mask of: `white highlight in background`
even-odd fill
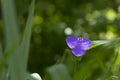
[[[32,73],[31,75],[34,79],[38,80],[42,80],[39,74],[37,73]]]
[[[71,28],[70,27],[66,27],[68,28],[65,28],[64,33],[67,35],[71,35],[73,32]]]

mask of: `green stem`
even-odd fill
[[[109,76],[111,73],[112,68],[117,58],[118,54],[118,51],[115,55],[115,56],[112,62],[111,63],[111,64],[108,69],[104,76],[103,75],[103,79],[101,80],[106,80]]]
[[[76,60],[74,64],[73,75],[73,80],[77,80],[76,75],[78,73],[80,66],[80,60]]]

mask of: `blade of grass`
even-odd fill
[[[15,40],[19,33],[18,28],[18,24],[17,23],[15,11],[14,2],[13,0],[1,0],[2,6],[3,17],[4,23],[4,28],[3,26],[4,30],[5,38],[6,48],[9,48],[10,44],[11,46],[12,44]]]
[[[32,25],[34,13],[35,0],[33,0],[29,9],[29,13],[27,21],[25,30],[23,35],[23,39],[22,40],[20,53],[21,53],[23,60],[22,58],[23,61],[23,65],[25,69],[27,67],[27,63],[29,50],[30,41],[31,37],[32,29]]]
[[[6,76],[5,73],[6,73],[6,69],[2,69],[1,71],[0,69],[0,80],[4,80]],[[2,49],[0,44],[0,61],[2,59],[3,55]]]
[[[19,47],[21,39],[21,35],[20,37],[17,37],[19,38],[15,41],[14,42],[10,47],[9,49],[5,50],[4,55],[1,59],[0,62],[0,70],[2,70],[3,69],[5,64],[9,62],[7,61],[10,61],[11,57],[15,54],[16,49]]]
[[[119,40],[120,42],[120,38],[113,38],[115,39],[107,40],[98,40],[92,41],[92,46],[88,49],[91,49],[102,45],[106,45],[110,46],[111,45],[115,45]]]
[[[110,42],[110,40],[95,40],[97,41],[92,41],[93,44],[92,45],[89,49],[91,49],[99,46]]]
[[[28,16],[28,20],[27,21],[25,30],[23,35],[22,40],[20,44],[20,45],[16,51],[16,54],[18,55],[16,55],[18,59],[16,59],[18,60],[14,63],[19,65],[16,65],[17,70],[15,71],[14,72],[14,76],[16,74],[20,76],[18,76],[13,78],[12,80],[14,79],[15,80],[19,80],[17,79],[21,80],[25,80],[26,74],[27,59],[28,55],[29,48],[29,44],[31,35],[32,25],[32,20],[34,12],[34,2],[35,4],[34,0],[33,0],[31,4],[30,9]]]
[[[12,47],[15,49],[11,49],[10,52],[13,52],[15,54],[13,55],[12,56],[10,55],[8,55],[13,53],[10,53],[9,52],[9,50],[8,51],[9,54],[6,55],[1,62],[1,67],[5,66],[2,64],[5,64],[7,62],[6,59],[11,61],[9,61],[9,75],[11,78],[11,80],[16,80],[20,79],[21,80],[25,79],[25,75],[24,75],[26,67],[25,66],[27,63],[27,58],[28,54],[29,43],[31,34],[32,20],[34,9],[34,0],[33,0],[30,8],[31,9],[29,13],[29,15],[26,26],[25,32],[23,37],[22,42],[20,45],[21,46],[18,46],[14,45],[18,48]],[[14,16],[15,14],[14,6],[13,5],[13,1],[10,1],[10,3],[5,0],[4,1],[2,0],[4,16],[5,28],[4,27],[6,39],[6,45],[7,49],[10,49],[9,48],[10,45],[11,47],[12,41],[14,41],[17,35],[18,34],[19,34],[17,30],[17,23]],[[24,55],[25,53],[27,56],[24,58],[23,59],[22,58]],[[7,9],[12,10],[8,12],[6,11],[8,11]],[[11,15],[8,15],[9,12],[11,12]],[[10,59],[10,56],[13,58]],[[12,18],[11,16],[13,16],[13,20]],[[22,62],[21,59],[24,60]],[[22,51],[23,53],[23,54],[21,53]],[[7,4],[8,3],[10,4]],[[13,35],[14,34],[16,35]]]
[[[16,15],[15,11],[14,2],[13,0],[1,0],[2,5],[2,9],[3,15],[4,25],[3,30],[4,28],[5,41],[6,47],[5,45],[5,50],[9,49],[10,47],[16,39],[16,38],[19,34],[17,20],[16,19]],[[18,64],[14,63],[15,59],[16,58],[18,58],[14,55],[12,55],[11,61],[10,59],[8,64],[9,68],[8,66],[9,74],[12,80],[15,80],[15,77],[18,77],[20,75],[16,76],[18,74],[14,75],[14,70],[18,69],[17,68],[16,65]],[[6,62],[5,64],[7,64]],[[16,60],[17,62],[17,59]]]

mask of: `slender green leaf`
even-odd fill
[[[32,20],[34,9],[34,0],[33,0],[31,5],[28,19],[26,26],[25,32],[23,36],[22,42],[21,42],[20,46],[13,50],[16,50],[12,52],[16,53],[10,57],[12,57],[9,62],[9,75],[11,78],[11,80],[19,80],[17,79],[21,80],[24,80],[25,78],[25,71],[26,67],[24,66],[28,63],[24,63],[27,62],[27,58],[26,57],[24,58],[22,57],[26,54],[28,57],[27,53],[28,54],[29,43],[31,34]],[[10,46],[9,42],[10,43],[13,43],[9,41],[14,41],[15,38],[12,38],[15,37],[17,36],[17,33],[19,31],[15,30],[16,29],[17,29],[17,25],[16,27],[17,24],[15,18],[14,20],[11,18],[12,20],[11,21],[13,21],[13,23],[11,22],[10,22],[10,21],[10,17],[9,16],[14,16],[13,17],[15,16],[14,7],[11,5],[13,5],[13,1],[9,1],[11,2],[11,4],[7,4],[9,7],[10,5],[11,10],[12,9],[14,10],[9,12],[11,12],[11,15],[10,15],[6,17],[5,18],[5,25],[6,23],[5,27],[6,26],[5,30],[6,38],[6,42],[7,44],[5,45]],[[3,3],[2,4],[5,4],[3,9],[4,10],[4,7],[6,9],[6,5],[4,0],[3,2],[2,0]],[[5,63],[6,62],[5,57],[2,61],[2,63]],[[9,54],[7,57],[6,55],[6,59],[10,60],[9,59]],[[12,25],[14,29],[11,28],[10,25],[10,23],[11,23],[11,27]],[[9,28],[7,24],[9,23]],[[14,39],[12,40],[8,40],[10,39]],[[11,35],[9,34],[10,32],[11,34]],[[9,36],[14,36],[11,38],[12,37]],[[5,2],[7,3],[9,2]],[[6,13],[8,13],[7,11]],[[4,12],[3,14],[5,14]],[[13,31],[17,31],[15,32]],[[23,55],[22,53],[23,51]],[[16,35],[13,35],[14,34]]]
[[[26,69],[27,66],[27,64],[29,49],[30,42],[32,30],[33,17],[34,13],[34,5],[35,7],[34,3],[35,5],[35,0],[33,0],[31,5],[30,8],[28,17],[25,30],[24,32],[22,41],[21,46],[21,50],[19,51],[21,54],[21,56],[23,61],[23,65]]]
[[[120,42],[120,38],[113,38],[115,39],[107,40],[96,40],[91,42],[93,43],[92,46],[88,49],[91,49],[97,47],[101,45],[105,45],[103,44],[108,45],[115,45],[119,40]]]
[[[97,41],[92,41],[93,45],[89,48],[91,49],[99,46],[110,42],[109,40],[95,40]]]
[[[5,77],[6,76],[4,71],[6,70],[3,69],[1,70],[0,71],[0,80],[3,80]],[[2,59],[3,55],[1,47],[1,44],[0,46],[0,61]]]
[[[19,55],[15,55],[19,57],[18,58],[17,60],[19,61],[16,61],[16,65],[18,62],[19,64],[15,66],[19,69],[13,73],[19,75],[19,79],[18,77],[14,80],[18,79],[23,80],[25,79],[26,72],[27,62],[28,57],[27,59],[28,55],[29,47],[31,34],[32,26],[32,20],[34,12],[34,0],[33,0],[31,4],[29,13],[28,18],[26,25],[25,31],[23,35],[22,40],[20,45],[16,51],[16,53]]]
[[[14,5],[14,1],[12,0],[1,0],[2,6],[3,17],[4,23],[4,28],[3,26],[4,30],[5,39],[6,47],[6,51],[9,47],[10,49],[10,47],[16,39],[16,38],[19,34],[17,22],[16,17],[15,9]],[[14,63],[15,59],[16,57],[17,59],[17,57],[13,55],[12,59],[8,61],[10,62],[8,63],[9,67],[9,73],[11,77],[12,80],[16,80],[12,78],[15,77],[19,77],[16,75],[14,75],[14,72],[15,68],[18,69],[14,66],[18,65]]]
[[[0,63],[0,71],[4,66],[11,58],[15,53],[16,50],[20,44],[21,38],[20,40],[21,37],[17,39],[13,44],[14,45],[11,45],[9,49],[8,49],[4,52],[4,56],[1,58]]]
[[[12,0],[1,0],[2,6],[3,17],[4,23],[4,28],[3,26],[4,30],[5,38],[6,48],[9,48],[10,44],[11,46],[12,44],[15,40],[18,35],[19,35],[18,26],[16,18],[15,8],[14,5],[14,1]]]

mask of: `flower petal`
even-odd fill
[[[80,47],[81,45],[81,49],[86,50],[89,48],[92,43],[89,39],[85,38],[79,38],[79,39],[81,42]]]
[[[78,41],[78,38],[75,36],[68,36],[66,39],[67,45],[70,47],[68,48],[72,48],[71,49],[75,47]]]
[[[81,49],[80,46],[78,46],[74,48],[73,47],[72,51],[75,56],[80,57],[78,56],[83,56],[85,54],[86,50]]]

